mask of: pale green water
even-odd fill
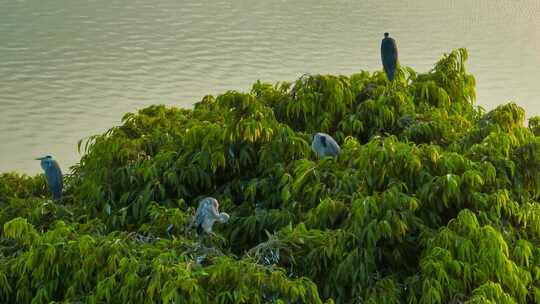
[[[46,154],[53,154],[65,169],[77,161],[76,144],[79,139],[105,130],[119,123],[123,114],[156,103],[188,107],[206,94],[216,94],[230,89],[247,90],[254,81],[293,80],[305,73],[351,74],[361,69],[380,69],[379,47],[383,32],[388,30],[398,43],[401,63],[422,71],[429,69],[442,54],[458,47],[468,47],[470,55],[469,70],[476,76],[478,87],[478,103],[489,109],[500,103],[513,100],[525,107],[529,115],[540,115],[540,0],[462,0],[446,1],[426,0],[396,1],[356,0],[267,0],[263,1],[243,0],[219,1],[197,0],[30,0],[22,1],[0,0],[0,171],[38,172],[40,168],[34,158]]]

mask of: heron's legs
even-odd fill
[[[170,224],[167,228],[166,230],[169,237],[170,238],[172,239],[173,237],[172,230],[173,232],[174,226],[173,224]]]

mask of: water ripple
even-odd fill
[[[415,0],[402,1],[302,0],[291,1],[203,0],[194,1],[96,0],[82,1],[54,0],[30,1],[0,1],[0,130],[0,142],[10,145],[0,145],[0,172],[12,170],[34,173],[39,171],[39,166],[32,158],[49,153],[55,155],[64,167],[74,164],[79,157],[75,152],[77,140],[119,124],[123,113],[156,103],[188,107],[207,94],[215,94],[232,89],[248,91],[257,78],[264,81],[293,80],[305,73],[325,73],[350,74],[362,69],[380,69],[379,46],[382,33],[387,30],[397,39],[402,63],[421,70],[428,70],[441,54],[457,47],[467,46],[470,51],[470,69],[477,78],[479,103],[488,108],[509,100],[515,100],[526,107],[529,114],[540,115],[540,109],[534,103],[540,99],[540,87],[536,83],[540,77],[540,22],[537,14],[540,10],[540,1],[466,0],[443,1]]]

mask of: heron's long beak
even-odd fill
[[[39,157],[41,158],[37,158],[34,160],[42,160],[46,157]]]

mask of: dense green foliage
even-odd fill
[[[419,74],[409,68],[400,69],[395,82],[389,83],[382,72],[362,72],[349,77],[324,75],[304,76],[293,83],[254,83],[251,93],[227,92],[217,97],[207,96],[191,110],[153,106],[125,116],[122,125],[80,143],[85,154],[66,179],[65,197],[62,202],[51,202],[43,176],[0,175],[0,303],[86,302],[91,303],[514,303],[540,303],[540,136],[540,118],[530,118],[528,127],[524,127],[525,111],[511,102],[486,113],[475,105],[475,80],[463,67],[468,53],[461,48],[444,56],[429,73]],[[216,236],[199,237],[185,229],[200,198],[214,195],[220,202],[220,210],[232,215],[228,224],[215,224]],[[310,138],[316,132],[330,133],[343,147],[338,158],[317,159],[310,149]],[[167,235],[167,226],[173,224],[173,237]]]

